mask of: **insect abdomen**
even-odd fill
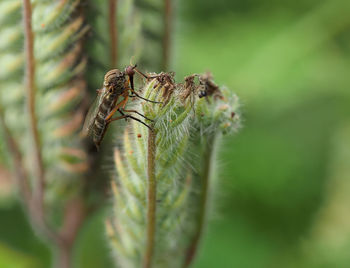
[[[99,110],[96,116],[94,123],[93,135],[93,139],[95,144],[99,145],[103,138],[107,125],[107,123],[105,119],[108,115],[112,109],[112,104],[113,106],[115,95],[114,97],[112,93],[111,95],[106,96],[99,108]]]
[[[95,143],[99,143],[102,140],[104,131],[105,131],[106,125],[105,116],[101,115],[103,114],[99,112],[98,113],[95,119],[93,133],[93,139]]]

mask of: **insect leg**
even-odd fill
[[[129,96],[132,97],[137,97],[144,100],[152,103],[156,103],[161,104],[162,102],[153,101],[142,97],[135,92],[135,91],[131,89],[132,93],[136,96]]]
[[[121,109],[118,109],[119,113],[124,116],[125,115]],[[127,121],[127,117],[125,117],[125,121]]]
[[[128,92],[125,92],[124,97],[122,108],[123,109],[124,109],[127,103],[129,96],[128,97]]]
[[[115,118],[110,119],[108,122],[109,123],[113,121],[119,120],[125,118],[130,118],[139,122],[140,123],[141,123],[147,127],[151,130],[153,129],[150,126],[143,122],[139,119],[130,115],[126,114],[126,115],[119,116]]]
[[[126,104],[128,99],[129,98],[125,97],[124,100],[123,100],[114,107],[113,110],[109,113],[105,119],[108,122],[115,113],[116,111],[122,107],[125,107]]]
[[[120,109],[118,110],[123,116],[123,112],[133,112],[141,116],[147,120],[154,122],[154,120],[150,119],[144,115],[139,112],[135,110],[127,110],[123,108],[124,109]]]
[[[135,67],[138,65],[135,65],[133,69],[139,74],[144,77],[144,78],[149,79],[152,77],[148,76],[140,71]]]

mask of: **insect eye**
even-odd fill
[[[199,94],[199,98],[201,98],[207,96],[207,92],[205,91],[200,91]]]

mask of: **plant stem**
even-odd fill
[[[71,257],[72,251],[72,247],[62,243],[63,244],[56,245],[59,247],[56,249],[54,249],[54,254],[56,254],[55,259],[54,267],[57,268],[67,268],[71,267],[72,263],[72,259]]]
[[[35,203],[34,202],[31,189],[30,190],[29,178],[28,174],[23,162],[21,153],[18,146],[6,124],[4,118],[2,107],[0,107],[0,123],[5,135],[5,138],[9,147],[10,154],[12,158],[15,167],[14,172],[16,180],[16,185],[18,186],[23,207],[29,218],[32,224],[41,234],[45,235],[47,239],[54,241],[54,243],[58,245],[62,243],[62,239],[52,230],[47,226],[43,216],[43,214],[39,213]]]
[[[147,225],[146,248],[143,267],[146,268],[151,268],[152,262],[154,252],[155,242],[156,220],[156,187],[155,168],[155,164],[156,144],[155,146],[156,133],[151,129],[149,130],[148,141],[148,176],[147,211]]]
[[[25,39],[24,41],[25,45],[25,53],[26,61],[25,72],[26,94],[27,98],[26,99],[29,112],[30,126],[30,130],[33,140],[33,145],[34,153],[33,157],[34,163],[34,168],[37,176],[36,187],[34,188],[35,192],[33,195],[34,201],[36,204],[37,213],[41,214],[45,213],[43,211],[44,186],[45,182],[44,173],[44,169],[40,147],[39,133],[37,127],[37,120],[35,112],[35,70],[34,47],[34,38],[33,36],[31,18],[32,20],[32,9],[31,5],[30,0],[23,0],[24,33]]]
[[[66,204],[65,208],[63,225],[62,226],[59,233],[60,240],[55,241],[56,243],[55,247],[53,250],[56,258],[55,263],[56,268],[68,268],[72,266],[72,253],[75,241],[77,237],[79,231],[86,218],[87,214],[85,207],[84,200],[80,198],[76,198],[71,200]]]
[[[116,67],[117,63],[118,44],[117,35],[116,15],[117,11],[118,0],[109,0],[109,25],[110,45],[111,63],[111,67],[114,68]]]
[[[205,150],[203,159],[204,159],[203,163],[204,169],[201,179],[202,185],[201,189],[201,193],[200,210],[198,215],[196,232],[190,245],[187,250],[186,255],[185,261],[183,267],[185,268],[190,266],[194,259],[199,245],[200,240],[204,230],[207,215],[208,203],[209,188],[210,178],[212,168],[212,164],[214,152],[215,135],[205,140],[206,144],[205,145]]]
[[[164,24],[163,45],[163,51],[162,66],[162,70],[164,71],[168,71],[170,58],[170,47],[171,39],[170,41],[171,36],[172,26],[171,22],[172,18],[172,5],[171,0],[165,0],[164,7]]]

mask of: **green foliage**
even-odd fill
[[[176,69],[179,77],[194,71],[204,71],[209,64],[217,79],[236,91],[243,105],[245,126],[235,139],[224,139],[219,157],[222,163],[217,176],[221,179],[217,186],[219,195],[213,221],[209,226],[200,257],[195,267],[278,267],[290,265],[289,267],[310,267],[309,263],[300,262],[299,248],[314,223],[315,214],[323,205],[328,174],[331,147],[329,142],[334,132],[349,114],[348,70],[349,66],[349,22],[346,13],[350,10],[344,1],[320,1],[282,2],[271,5],[254,1],[248,12],[241,9],[227,10],[230,14],[201,12],[208,3],[199,6],[191,2],[192,9],[185,2],[182,9],[188,9],[183,18],[192,22],[184,24],[177,37],[177,47],[181,48]],[[208,23],[202,24],[204,14],[210,15]],[[315,28],[311,29],[311,25],[328,25]],[[190,16],[195,12],[199,12],[199,16]],[[324,38],[320,42],[316,40],[319,36]],[[332,267],[336,265],[325,265],[321,267]],[[260,5],[266,5],[264,9],[260,9]]]
[[[325,264],[329,266],[346,267],[350,260],[348,253],[350,248],[350,220],[348,214],[350,185],[348,177],[349,171],[349,165],[350,155],[347,146],[349,144],[350,130],[350,124],[345,122],[345,124],[340,126],[335,132],[331,140],[331,155],[330,164],[328,170],[329,178],[327,185],[324,205],[317,214],[314,221],[313,227],[310,233],[309,239],[304,242],[302,246],[303,260],[312,267],[319,267]]]
[[[1,244],[0,245],[0,265],[1,267],[14,268],[20,267],[27,268],[33,268],[38,267],[38,263],[35,260],[28,256],[21,253],[15,251],[5,245]]]

